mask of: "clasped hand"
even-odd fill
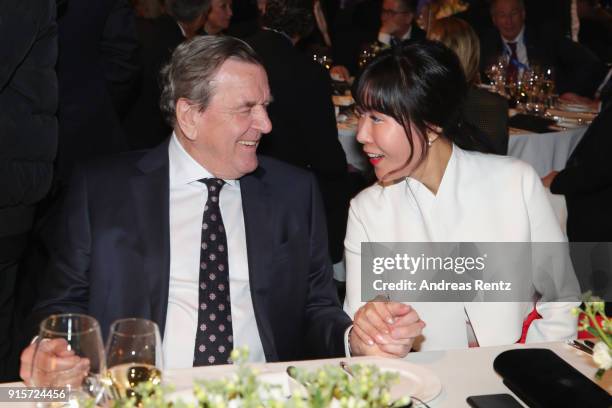
[[[364,305],[355,313],[353,326],[350,336],[350,344],[353,355],[375,355],[387,357],[404,357],[411,351],[415,338],[421,334],[425,324],[420,318],[417,312],[410,306],[402,303],[371,301]]]

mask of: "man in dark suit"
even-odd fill
[[[612,242],[612,218],[609,213],[612,202],[612,175],[609,154],[612,149],[612,140],[609,133],[612,128],[612,103],[605,104],[602,110],[587,130],[585,134],[569,158],[565,168],[559,172],[552,172],[544,178],[544,184],[550,187],[552,193],[565,195],[568,210],[567,231],[569,240],[575,242]]]
[[[321,189],[329,234],[330,254],[335,263],[341,261],[343,253],[350,192],[346,157],[338,138],[332,98],[331,81],[328,73],[324,68],[296,50],[295,44],[313,29],[314,22],[310,0],[270,0],[262,17],[265,28],[246,40],[261,57],[269,78],[271,90],[275,101],[268,109],[274,128],[261,142],[259,152],[268,155],[313,172]]]
[[[491,4],[491,17],[497,30],[481,36],[481,72],[485,72],[487,67],[494,63],[502,56],[506,56],[509,61],[508,74],[509,80],[515,81],[526,68],[538,65],[542,69],[553,68],[558,93],[571,92],[592,97],[605,74],[605,68],[599,59],[587,49],[563,36],[558,31],[536,21],[526,25],[526,11],[522,0],[494,0]]]
[[[404,41],[425,39],[425,32],[416,25],[416,0],[366,0],[357,3],[344,13],[352,13],[349,26],[338,27],[334,45],[334,51],[335,63],[346,66],[350,71],[355,72],[360,51],[371,44],[376,43],[382,46],[387,46]]]
[[[348,336],[351,319],[340,309],[331,277],[331,266],[328,259],[324,217],[316,184],[311,174],[269,158],[258,158],[255,151],[262,136],[272,128],[265,109],[271,100],[266,74],[256,54],[242,41],[226,36],[201,36],[178,46],[165,70],[161,105],[175,129],[171,140],[148,152],[134,152],[90,163],[76,172],[59,217],[59,229],[51,232],[48,242],[52,257],[43,298],[35,310],[35,321],[55,312],[86,312],[99,320],[105,338],[111,321],[128,316],[153,319],[163,332],[165,367],[186,367],[226,363],[233,347],[248,345],[254,361],[273,361],[344,355],[347,336],[353,350],[373,353],[378,347],[367,347],[355,336]],[[44,347],[50,354],[48,369],[76,362],[62,354],[62,340],[52,340]],[[22,353],[22,377],[29,383],[33,344]]]
[[[159,74],[161,67],[169,61],[172,52],[181,42],[194,36],[203,26],[206,14],[210,6],[210,0],[165,0],[165,13],[155,19],[136,18],[136,32],[140,48],[141,66],[142,72],[140,89],[137,98],[128,111],[123,121],[130,147],[134,149],[152,148],[168,138],[172,130],[165,121],[159,107],[159,100],[161,91],[159,85]]]
[[[15,330],[17,319],[15,307],[17,281],[24,276],[19,266],[25,251],[29,233],[33,226],[36,205],[46,194],[49,189],[53,175],[53,166],[57,145],[57,120],[55,114],[57,107],[57,77],[54,69],[57,57],[56,0],[24,0],[0,3],[0,36],[3,40],[0,45],[0,139],[0,233],[0,334],[0,382],[12,380],[16,375],[17,359],[9,358],[11,335]]]
[[[102,0],[93,2],[88,0],[71,0],[63,3],[63,7],[58,7],[59,53],[57,68],[59,87],[59,141],[57,163],[57,176],[63,181],[67,181],[74,161],[89,157],[127,150],[128,145],[120,120],[126,112],[134,98],[138,83],[139,69],[137,57],[138,46],[135,36],[133,10],[126,0]]]

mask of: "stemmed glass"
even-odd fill
[[[93,399],[95,404],[99,403],[103,395],[104,388],[101,377],[105,371],[105,361],[103,344],[99,324],[93,317],[81,314],[59,314],[50,316],[41,323],[32,363],[32,372],[31,381],[35,387],[66,387],[69,394],[69,402],[65,405],[72,406],[84,404],[86,400]]]
[[[503,57],[498,58],[494,63],[488,66],[485,72],[490,81],[491,85],[493,85],[495,92],[501,95],[505,95],[506,91],[506,83],[505,79],[507,66],[507,60]]]
[[[546,102],[547,106],[552,108],[554,105],[554,94],[555,90],[554,71],[550,66],[544,70],[542,77],[543,78],[542,83],[542,91],[543,97]]]
[[[141,383],[149,382],[156,385],[161,382],[163,366],[162,349],[160,333],[157,324],[147,319],[129,318],[115,321],[111,326],[106,348],[108,370],[107,375],[107,380],[111,397],[115,399],[135,397],[139,398],[135,388]]]

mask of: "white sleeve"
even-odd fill
[[[578,282],[573,271],[569,257],[568,247],[564,245],[557,246],[548,244],[541,245],[535,244],[533,253],[534,259],[534,286],[543,298],[553,298],[561,301],[549,302],[537,301],[536,310],[543,317],[533,321],[528,331],[526,342],[559,341],[577,337],[577,317],[570,313],[572,309],[580,304],[578,300],[580,296]],[[529,218],[531,230],[531,242],[538,243],[558,243],[567,241],[558,222],[540,179],[531,167],[527,166],[523,176],[523,192]]]

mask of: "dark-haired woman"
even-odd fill
[[[360,193],[351,203],[345,245],[347,279],[345,311],[356,318],[352,333],[366,342],[376,342],[383,350],[400,338],[403,333],[395,333],[390,323],[387,335],[378,335],[382,323],[389,319],[380,311],[386,304],[378,302],[361,303],[361,242],[562,242],[566,240],[552,210],[538,176],[530,166],[516,159],[464,150],[461,146],[471,146],[469,130],[458,121],[467,85],[457,56],[439,43],[424,41],[385,52],[367,66],[357,83],[354,96],[360,115],[357,137],[374,168],[378,182]],[[426,325],[421,332],[415,331],[412,349],[421,350],[460,348],[478,344],[482,346],[513,343],[519,340],[524,319],[532,311],[533,303],[421,303],[409,305]],[[576,336],[577,320],[569,312],[577,303],[538,303],[536,307],[542,318],[533,322],[527,335],[527,342],[561,340]],[[573,286],[576,280],[571,277],[563,283]]]

